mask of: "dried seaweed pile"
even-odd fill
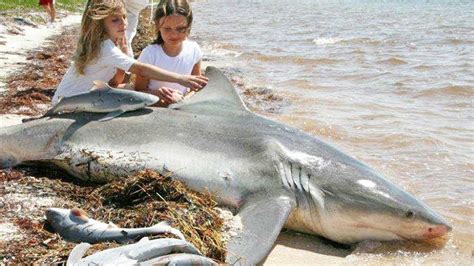
[[[140,15],[139,22],[137,29],[137,33],[135,37],[132,42],[132,46],[134,53],[135,57],[137,58],[143,49],[148,45],[153,42],[156,36],[155,26],[153,21],[150,16],[151,10],[152,8],[148,7],[141,11]]]
[[[77,30],[71,29],[67,29],[52,42],[50,46],[43,48],[39,51],[33,52],[26,58],[30,61],[22,70],[9,77],[7,81],[7,93],[0,101],[0,113],[12,113],[28,115],[37,115],[43,112],[48,106],[56,88],[69,66],[71,57],[73,53],[77,35]]]
[[[46,194],[52,192],[65,201],[59,207],[70,208],[79,207],[98,220],[112,222],[121,227],[141,227],[150,226],[162,221],[167,221],[185,235],[187,240],[195,246],[205,255],[221,262],[225,260],[225,251],[220,233],[223,225],[222,220],[214,209],[216,202],[207,194],[197,193],[189,190],[181,182],[174,180],[169,176],[163,176],[149,170],[141,172],[133,176],[101,186],[93,187],[56,178],[48,178],[34,179],[26,178],[24,174],[44,175],[31,168],[24,170],[14,170],[0,172],[0,181],[14,180],[20,184],[35,185]],[[12,263],[53,263],[64,261],[75,245],[61,240],[58,235],[45,230],[43,221],[25,217],[14,219],[14,223],[20,228],[25,237],[21,239],[0,243],[0,261]],[[113,243],[94,245],[93,251],[100,250],[119,245]],[[4,207],[0,214],[5,215],[12,211],[8,205]],[[46,175],[61,175],[53,172]]]
[[[135,227],[150,226],[160,221],[167,221],[180,230],[194,246],[206,255],[223,262],[225,254],[220,234],[223,224],[222,220],[214,209],[217,205],[210,195],[191,191],[182,182],[171,179],[171,172],[164,176],[149,170],[145,170],[134,176],[108,184],[94,191],[93,197],[97,196],[105,206],[123,210],[123,217],[126,222],[121,224],[126,227]],[[143,216],[138,216],[136,212],[141,212]],[[132,209],[133,213],[127,213]]]

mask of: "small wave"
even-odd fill
[[[242,55],[242,53],[237,51],[240,47],[238,45],[219,43],[217,44],[213,43],[215,44],[211,44],[203,45],[202,47],[205,52],[205,54],[210,54],[208,55],[220,57],[225,56],[238,57]]]
[[[253,53],[246,53],[245,56],[251,58],[257,59],[257,60],[265,62],[278,63],[292,63],[300,65],[329,65],[336,64],[340,62],[340,60],[328,58],[306,58],[295,56],[285,56],[265,55]]]
[[[407,62],[401,59],[394,57],[384,60],[382,60],[377,63],[381,64],[396,65],[402,65],[407,64]]]
[[[384,43],[384,41],[373,39],[365,37],[358,37],[354,38],[342,40],[340,41],[344,44],[354,45],[358,44],[367,45],[376,46],[380,45]]]
[[[237,58],[238,57],[242,55],[242,54],[243,53],[230,50],[217,48],[215,48],[210,50],[210,54],[211,54],[215,55],[219,57],[224,56],[229,56]]]
[[[470,86],[463,86],[452,85],[448,86],[439,88],[433,88],[424,90],[418,93],[417,97],[424,97],[443,96],[463,96],[470,97],[474,96],[474,87]]]
[[[419,71],[429,71],[435,68],[433,67],[435,66],[430,65],[422,64],[420,65],[418,65],[414,67],[412,68]]]
[[[319,39],[314,39],[313,42],[314,43],[319,46],[327,45],[330,44],[334,44],[339,42],[343,40],[340,38],[317,38]]]

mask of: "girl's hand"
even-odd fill
[[[199,76],[189,75],[182,75],[178,83],[183,86],[189,88],[194,91],[197,91],[203,88],[208,82],[208,78],[204,76],[200,75]]]
[[[183,99],[183,94],[180,92],[176,90],[170,88],[164,87],[160,87],[159,89],[155,89],[151,90],[151,93],[159,97],[160,99],[160,106],[167,106],[174,103],[178,102]]]
[[[114,44],[125,54],[128,55],[128,47],[126,37],[122,37],[124,38],[117,38],[114,40]]]

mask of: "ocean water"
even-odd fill
[[[447,219],[454,228],[443,245],[429,248],[413,243],[398,244],[384,243],[375,253],[362,247],[349,258],[352,263],[421,264],[474,264],[474,114],[473,110],[474,88],[474,4],[473,0],[353,1],[269,1],[226,1],[210,0],[192,2],[195,18],[191,35],[204,49],[206,64],[219,66],[236,82],[249,107],[255,112],[301,129],[326,140],[355,157],[367,163],[391,180],[419,198]]]

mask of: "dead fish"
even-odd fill
[[[60,98],[57,104],[45,113],[41,118],[51,116],[55,114],[62,113],[90,112],[97,113],[108,113],[98,121],[106,121],[116,117],[125,112],[137,110],[154,104],[160,99],[156,96],[151,94],[130,90],[113,88],[103,81],[94,81],[94,87],[88,92],[67,97]],[[26,119],[22,122],[27,122],[38,118],[34,118],[32,119]]]
[[[139,263],[140,266],[164,265],[169,265],[167,266],[176,265],[202,265],[200,266],[209,265],[219,265],[210,258],[194,254],[178,253],[166,255]]]
[[[150,227],[140,228],[120,228],[111,223],[108,224],[89,218],[83,210],[75,209],[50,208],[46,212],[46,219],[55,231],[61,235],[66,241],[79,243],[80,242],[95,243],[111,241],[115,241],[121,243],[133,243],[145,236],[169,233],[174,235],[184,240],[184,235],[178,230],[170,226],[166,222],[162,222]]]
[[[87,243],[81,243],[74,248],[68,258],[66,265],[142,265],[143,262],[146,265],[157,265],[152,261],[162,256],[174,253],[201,255],[201,253],[191,244],[183,240],[166,238],[150,240],[146,237],[145,237],[136,243],[100,251],[84,258],[82,258],[90,247],[91,245]],[[196,261],[196,257],[189,257],[187,261],[192,262]],[[201,258],[207,259],[206,257],[198,256]],[[186,260],[182,261],[187,265]],[[205,262],[207,260],[199,260]]]

